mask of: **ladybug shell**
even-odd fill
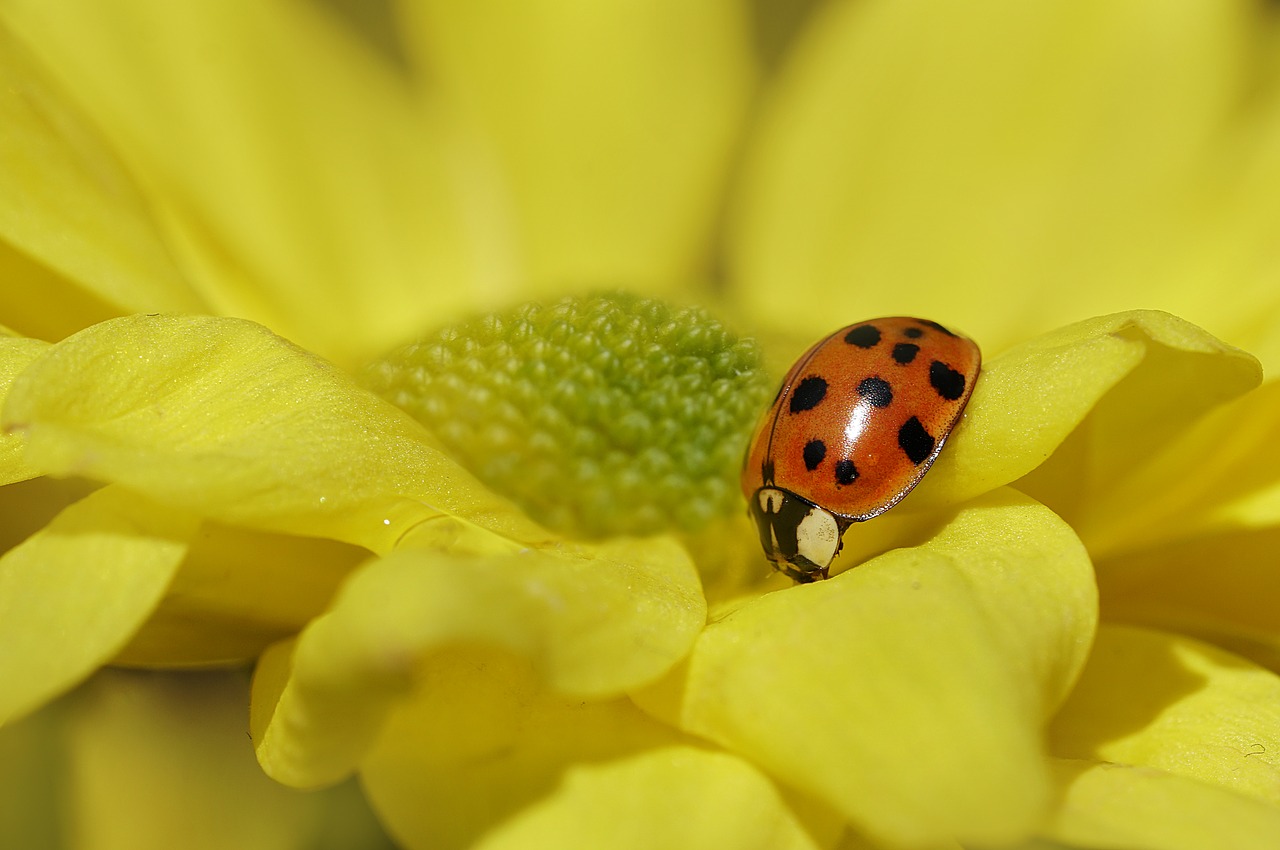
[[[820,341],[800,358],[785,377],[775,399],[759,425],[746,456],[741,483],[748,500],[760,487],[775,487],[791,493],[848,521],[861,521],[876,516],[899,502],[923,477],[962,414],[979,373],[981,356],[975,342],[934,322],[910,317],[887,317],[846,326]]]

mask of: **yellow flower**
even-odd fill
[[[15,0],[0,10],[0,260],[12,285],[0,291],[1,482],[0,740],[0,793],[37,815],[0,820],[0,835],[59,839],[48,800],[13,777],[43,769],[78,831],[119,836],[129,846],[295,846],[325,831],[325,813],[356,799],[351,782],[298,798],[244,770],[248,747],[233,718],[247,685],[237,672],[184,678],[95,671],[104,666],[256,665],[248,724],[261,768],[285,785],[317,789],[356,776],[384,826],[404,847],[878,847],[999,846],[1274,847],[1280,839],[1276,581],[1271,574],[1280,462],[1272,435],[1280,401],[1251,356],[1164,312],[1171,309],[1275,363],[1280,339],[1273,245],[1278,97],[1261,10],[1209,0],[1175,10],[1153,3],[818,4],[786,34],[768,28],[769,4],[399,3],[396,19],[342,20],[340,6],[263,2],[42,4]],[[868,315],[914,312],[951,322],[982,340],[989,359],[966,416],[927,481],[890,515],[851,530],[831,581],[795,588],[767,571],[742,517],[692,536],[571,542],[544,530],[450,459],[428,431],[355,381],[354,368],[397,342],[472,310],[608,284],[709,303],[770,340],[776,365],[830,326]],[[127,790],[172,774],[174,753],[209,769],[201,785],[160,798]],[[47,760],[63,749],[86,790],[75,798]],[[375,839],[357,804],[347,822],[356,842]]]

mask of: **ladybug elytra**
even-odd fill
[[[825,578],[849,525],[875,517],[900,502],[923,477],[962,415],[979,373],[981,357],[975,342],[934,322],[911,317],[887,317],[845,326],[812,346],[790,369],[756,431],[746,455],[741,483],[765,553],[778,569],[801,583]]]

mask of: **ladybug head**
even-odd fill
[[[827,578],[827,569],[839,550],[845,525],[832,513],[788,491],[772,487],[757,488],[750,503],[750,512],[756,523],[765,554],[779,570],[798,582],[805,583]]]

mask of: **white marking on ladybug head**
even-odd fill
[[[800,521],[796,533],[798,555],[824,570],[828,567],[839,549],[841,533],[835,518],[831,513],[815,505]]]
[[[784,493],[778,489],[770,488],[761,488],[757,493],[761,512],[768,514],[775,514],[780,511],[784,497]]]

